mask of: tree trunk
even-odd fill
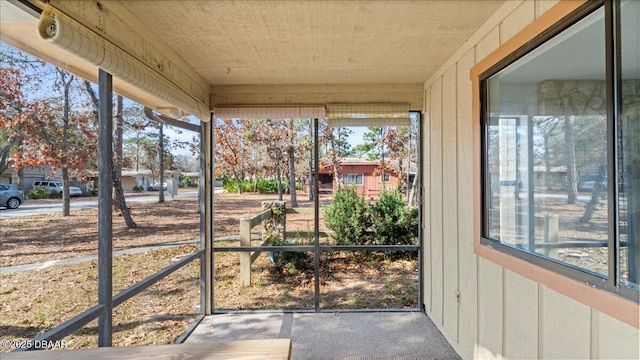
[[[122,176],[123,158],[123,128],[124,124],[123,117],[123,96],[117,95],[116,114],[115,118],[116,124],[114,150],[115,157],[113,175],[113,184],[114,188],[113,195],[113,199],[114,207],[117,207],[120,211],[128,228],[136,228],[137,226],[131,215],[128,207],[127,207],[121,180]]]
[[[291,207],[294,208],[298,207],[296,189],[295,163],[295,150],[292,145],[289,149],[289,185],[291,201]]]
[[[565,141],[566,151],[567,175],[567,193],[568,197],[567,204],[577,204],[577,174],[575,152],[574,139],[573,116],[565,116]]]
[[[114,184],[115,196],[119,205],[119,208],[122,215],[128,228],[137,228],[137,224],[135,222],[132,218],[129,208],[127,207],[123,189],[121,185],[120,177],[116,178],[115,173],[113,178]]]
[[[24,185],[24,169],[22,168],[20,168],[17,173],[17,177],[16,186],[23,194],[23,195],[27,195],[25,194]]]
[[[282,157],[282,153],[281,150],[277,150],[276,163],[276,175],[277,179],[278,199],[280,201],[284,200],[283,199],[282,179],[280,165]]]
[[[242,183],[241,185],[241,180],[243,177],[236,171],[234,171],[234,178],[235,178],[238,189],[238,194],[242,194],[243,192]]]
[[[0,174],[4,173],[4,172],[10,168],[11,161],[10,157],[11,149],[16,145],[12,142],[8,144],[5,147],[0,149]]]
[[[165,203],[164,194],[164,190],[163,186],[164,180],[164,144],[163,125],[161,122],[159,125],[159,153],[158,157],[159,165],[159,203]]]
[[[592,216],[595,211],[601,195],[603,188],[604,178],[606,171],[606,165],[600,165],[598,173],[594,185],[592,192],[592,196],[590,201],[583,215],[578,222],[582,223],[586,223],[590,221]]]
[[[309,153],[309,163],[308,184],[307,188],[308,192],[308,201],[314,201],[314,185],[315,187],[313,168],[314,164],[313,159],[314,148],[317,144],[314,143],[310,148]],[[309,138],[312,139],[314,138],[313,133],[313,121],[310,121],[309,132]],[[320,169],[316,169],[316,177],[317,175]]]
[[[63,184],[63,188],[62,197],[63,201],[62,216],[69,216],[70,214],[70,207],[69,184],[69,177],[68,168],[64,167],[61,170],[62,174]]]
[[[545,174],[545,178],[544,182],[546,190],[551,190],[551,184],[550,180],[551,176],[550,165],[550,154],[548,142],[549,142],[549,138],[550,134],[546,133],[545,135],[544,133],[544,154]]]
[[[331,160],[333,169],[334,177],[334,184],[333,188],[337,190],[341,190],[341,185],[339,179],[339,175],[338,156],[336,150],[336,145],[333,131],[331,131],[330,141],[331,151],[332,157],[331,155]]]

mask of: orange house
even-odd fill
[[[356,186],[358,194],[362,194],[368,199],[377,198],[380,191],[386,189],[393,189],[403,185],[404,181],[400,177],[399,162],[396,160],[389,162],[384,170],[380,161],[370,161],[365,159],[355,158],[344,158],[339,161],[338,176],[339,186]],[[338,189],[338,184],[335,183],[336,175],[335,177],[333,165],[326,165],[329,161],[322,161],[319,175],[320,191],[325,191],[329,190],[334,191]],[[414,178],[415,171],[409,173],[410,180]]]

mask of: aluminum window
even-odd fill
[[[638,301],[638,284],[640,280],[640,131],[640,4],[636,1],[612,1],[597,5],[589,3],[563,24],[532,44],[527,44],[513,55],[481,75],[483,216],[482,243],[507,253]]]
[[[363,184],[363,174],[343,174],[343,178],[342,176],[344,186],[345,185],[351,185],[362,186]]]

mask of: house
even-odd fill
[[[22,188],[25,192],[31,190],[35,181],[44,180],[62,180],[62,174],[60,169],[53,171],[51,167],[45,166],[40,167],[26,167],[22,169]],[[12,168],[10,168],[0,175],[0,182],[7,183],[19,183],[19,172]],[[87,184],[83,184],[81,181],[75,180],[71,180],[69,185],[78,187],[82,189],[84,195],[87,193]]]
[[[640,88],[640,1],[601,0],[355,1],[237,1],[215,2],[168,1],[156,2],[124,1],[97,2],[24,0],[2,3],[1,39],[102,85],[102,94],[111,99],[111,88],[137,102],[178,119],[188,112],[200,119],[205,185],[213,181],[213,118],[309,118],[335,125],[382,126],[406,122],[409,110],[420,113],[421,254],[424,261],[419,271],[421,307],[462,358],[494,359],[503,358],[640,358],[640,113],[638,103]],[[599,225],[588,228],[580,242],[610,255],[597,260],[551,257],[543,246],[566,246],[536,241],[535,213],[554,199],[537,197],[531,183],[513,196],[520,166],[532,167],[539,140],[537,124],[555,118],[567,131],[558,150],[569,157],[576,147],[574,136],[599,135],[598,145],[583,137],[583,145],[605,149],[609,179],[618,178],[622,185],[609,181],[609,192],[616,192]],[[213,246],[213,187],[203,185],[201,203],[202,248],[192,257],[201,259],[201,315],[215,314],[213,252],[228,250]],[[111,318],[111,295],[101,286],[101,304],[82,320]],[[111,346],[111,321],[99,324],[100,346]],[[564,207],[557,211],[562,223],[577,210]],[[336,251],[320,245],[308,250],[315,252]],[[629,224],[627,233],[618,232],[622,220]],[[100,139],[109,144],[111,134],[104,133]],[[111,238],[101,237],[99,243],[111,245]],[[111,114],[102,104],[106,124]],[[101,179],[109,180],[109,171],[100,172]],[[106,151],[101,154],[106,164],[111,161]],[[624,198],[624,207],[614,204]]]
[[[386,167],[381,164],[381,161],[374,161],[358,158],[339,158],[338,175],[339,184],[335,183],[334,165],[328,165],[326,160],[320,161],[320,169],[319,176],[320,190],[327,190],[336,191],[339,187],[350,186],[354,186],[358,193],[368,199],[377,198],[379,191],[386,190],[396,189],[404,185],[400,175],[400,164],[398,160],[391,160]],[[415,165],[409,175],[411,182],[415,177]],[[404,179],[407,173],[402,173]]]
[[[12,178],[13,172],[13,171],[14,170],[10,169],[0,174],[0,183],[10,183],[14,182],[12,181],[13,177]]]
[[[141,169],[137,170],[133,169],[122,169],[122,185],[124,191],[133,191],[134,186],[141,186],[145,190],[151,185],[157,184],[159,181],[159,174],[153,174],[151,170],[145,169]],[[164,170],[164,180],[172,178],[178,179],[180,175],[180,172],[175,170]]]

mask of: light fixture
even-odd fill
[[[192,96],[177,85],[138,59],[96,33],[51,6],[47,5],[40,18],[37,31],[40,37],[55,44],[95,65],[116,77],[152,95],[173,105],[187,113],[192,114],[204,121],[208,121],[210,111],[206,105]],[[181,112],[176,118],[184,117]]]

